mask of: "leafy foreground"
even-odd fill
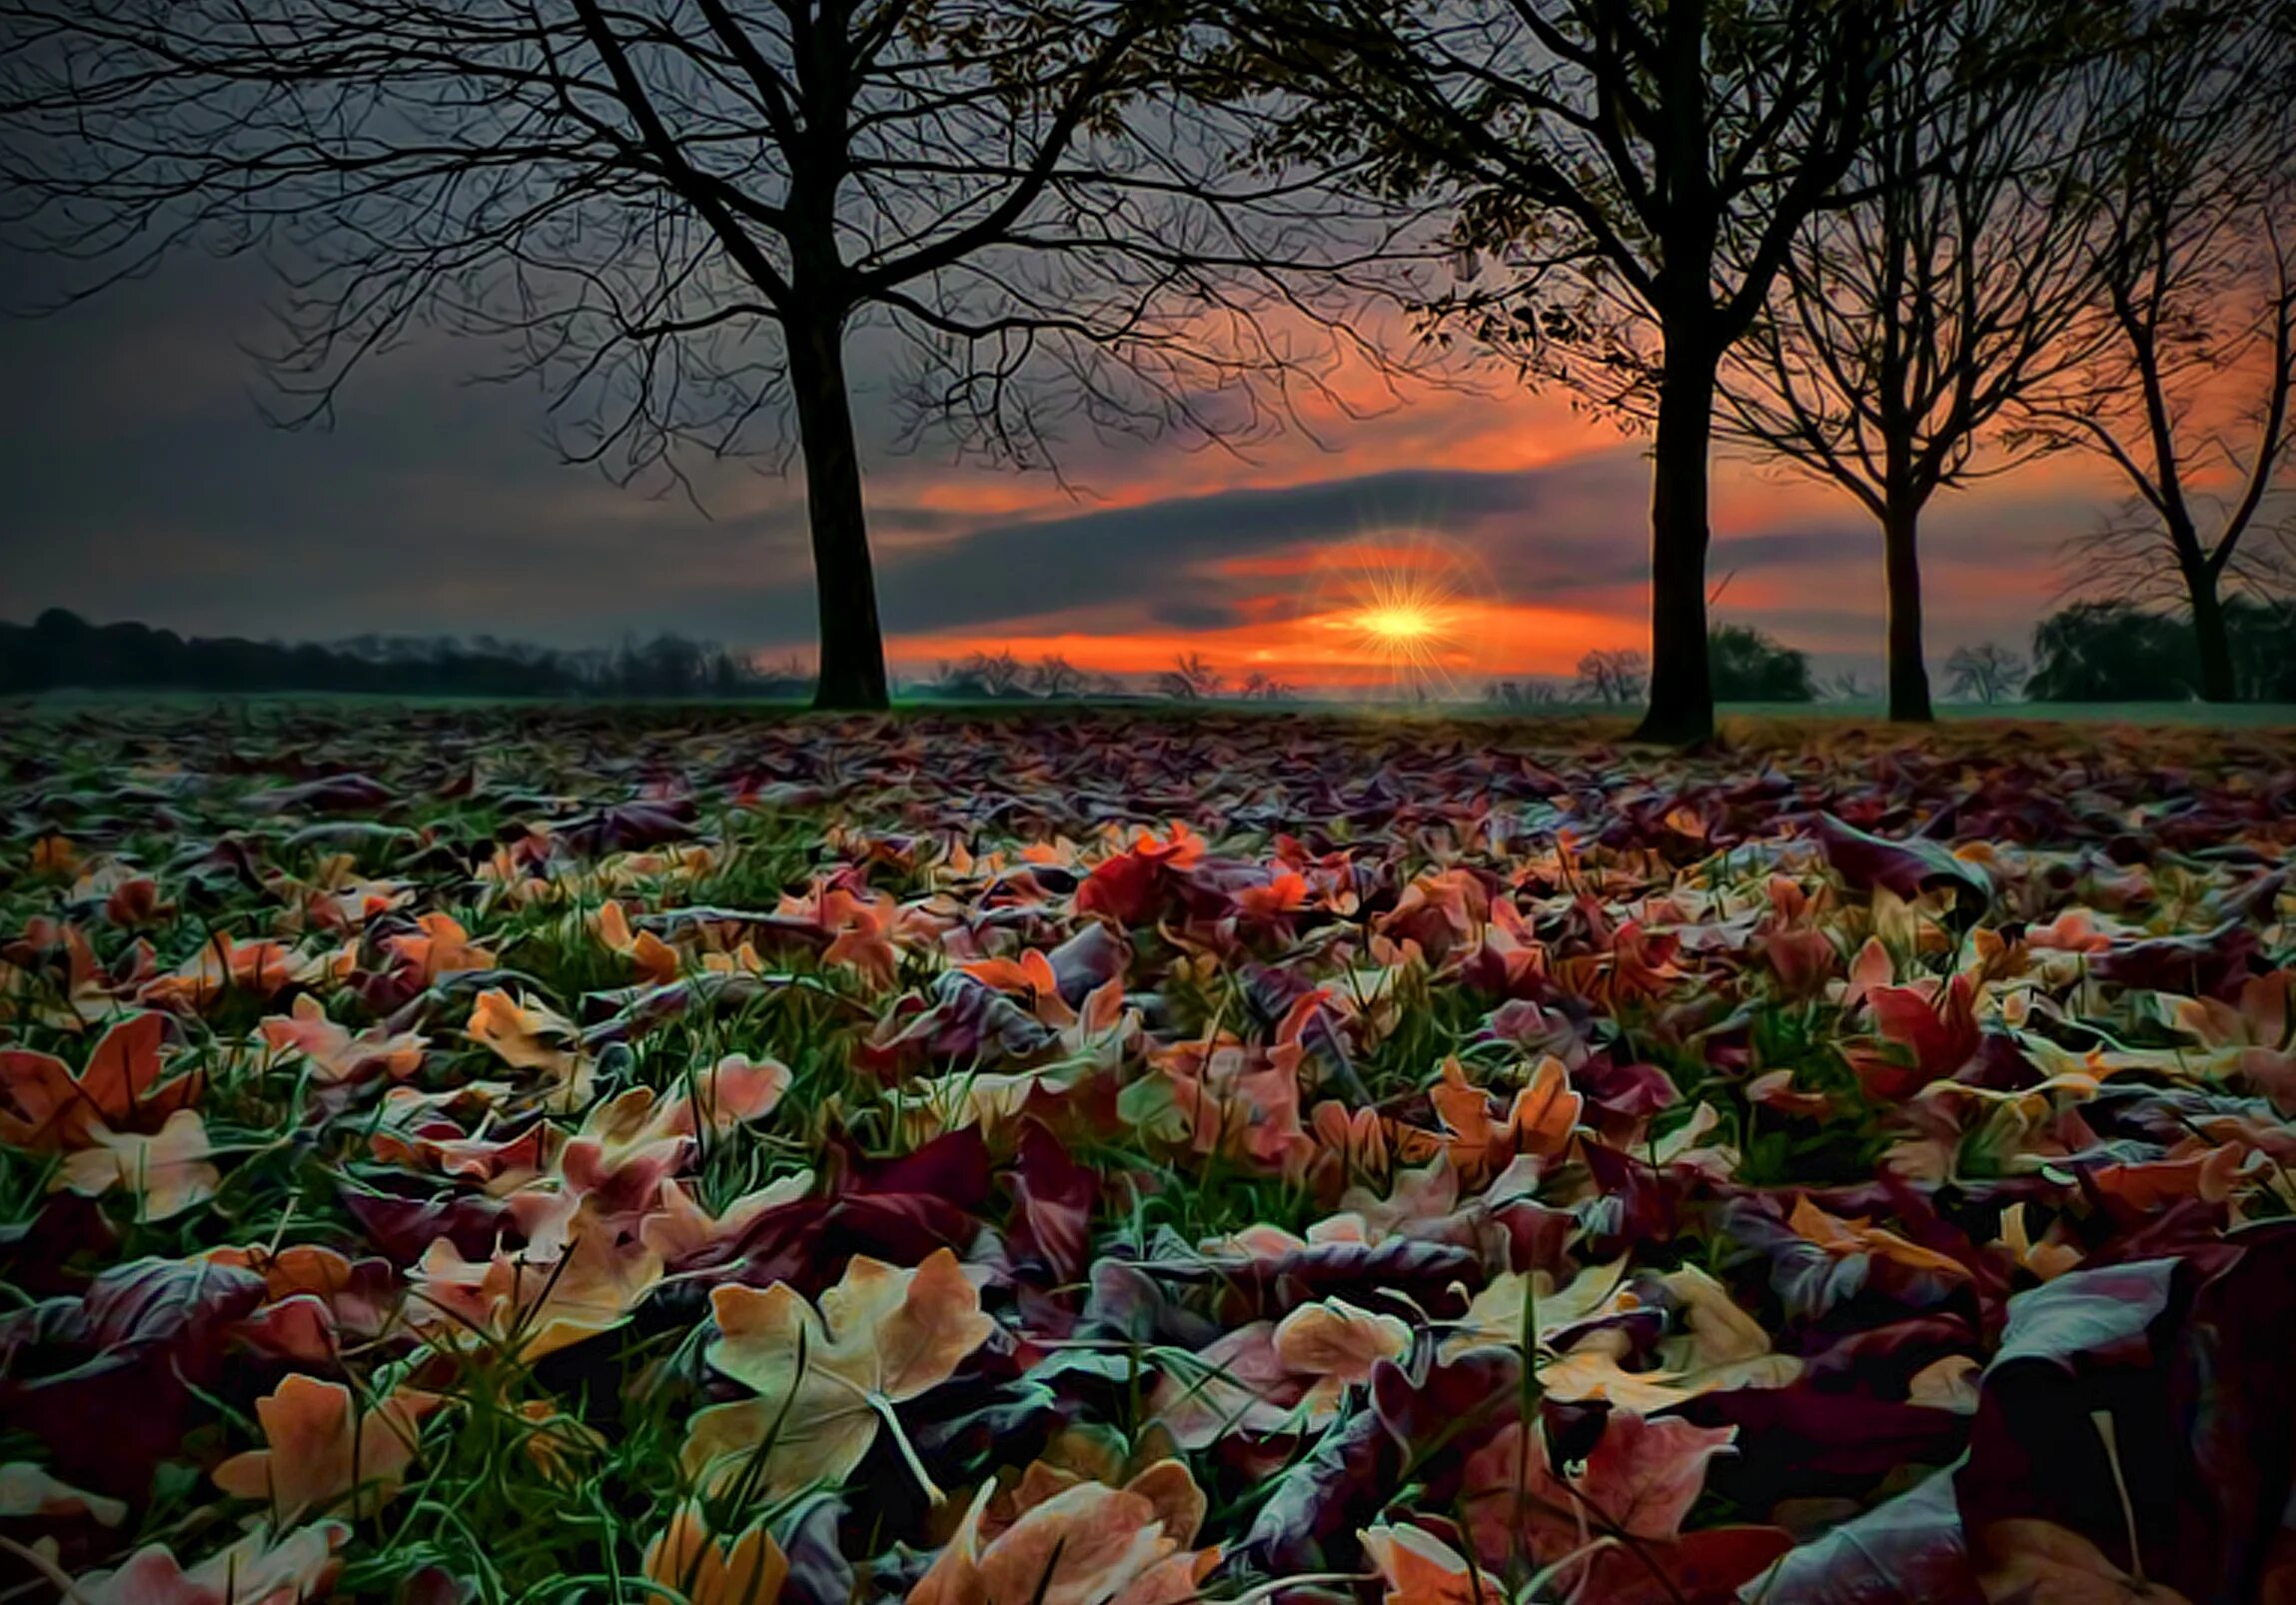
[[[0,1546],[13,1597],[187,1605],[316,1599],[1161,1605],[1188,1600],[2296,1600],[2296,1224],[2292,981],[2296,751],[2280,737],[1969,729],[1916,742],[1775,732],[1725,759],[1655,759],[1488,725],[1084,718],[991,724],[433,711],[360,719],[280,711],[26,718],[6,732],[0,967]]]

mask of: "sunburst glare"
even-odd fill
[[[1310,615],[1343,657],[1359,665],[1373,684],[1393,695],[1421,699],[1451,695],[1479,661],[1481,645],[1474,625],[1485,588],[1478,565],[1424,533],[1397,540],[1389,538],[1336,551],[1307,605]]]

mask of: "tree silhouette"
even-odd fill
[[[2278,556],[2252,539],[2296,485],[2296,122],[2287,89],[2296,79],[2296,34],[2264,10],[2175,7],[2115,63],[2116,112],[2128,132],[2099,186],[2104,225],[2093,244],[2101,347],[2095,360],[2030,401],[2027,411],[2037,434],[2101,455],[2132,491],[2127,511],[2068,552],[2074,590],[2097,598],[2180,605],[2190,613],[2202,697],[2220,703],[2239,695],[2226,590],[2282,578]]]
[[[1027,677],[1030,688],[1039,695],[1050,698],[1066,698],[1081,695],[1089,684],[1087,675],[1068,662],[1063,655],[1047,654],[1029,669]]]
[[[510,373],[542,380],[566,458],[692,488],[680,449],[802,460],[819,619],[819,702],[882,707],[886,685],[847,356],[855,331],[883,326],[900,365],[893,417],[904,440],[935,433],[988,462],[1047,469],[1065,432],[1161,434],[1237,442],[1278,426],[1300,385],[1343,405],[1318,365],[1385,358],[1357,336],[1350,265],[1379,258],[1383,239],[1290,173],[1240,169],[1217,106],[1172,93],[1171,55],[1187,39],[1188,11],[1162,0],[671,0],[632,9],[595,0],[0,0],[0,214],[34,243],[85,265],[81,296],[143,272],[177,246],[264,253],[282,272],[284,342],[270,354],[291,423],[323,417],[350,372],[424,320],[497,343]]]
[[[1633,650],[1593,650],[1584,655],[1577,666],[1576,690],[1586,699],[1611,707],[1629,705],[1643,698],[1648,681],[1648,661],[1643,653]]]
[[[1159,676],[1157,686],[1162,695],[1175,700],[1200,701],[1218,697],[1226,685],[1224,675],[1199,654],[1187,654],[1176,658],[1173,669]]]
[[[1712,681],[1718,701],[1748,702],[1811,702],[1817,697],[1805,653],[1784,647],[1759,630],[1744,625],[1720,625],[1710,632],[1708,647]]]
[[[1994,642],[1959,648],[1947,659],[1946,672],[1951,693],[1960,700],[1992,705],[2013,699],[2028,679],[2024,661],[2013,651]]]
[[[1707,652],[1708,475],[1720,362],[1759,313],[1796,230],[1834,199],[1866,130],[1869,95],[1894,26],[1918,7],[1864,0],[1477,0],[1423,7],[1363,0],[1240,0],[1227,11],[1252,71],[1294,96],[1293,112],[1262,143],[1278,157],[1371,158],[1366,174],[1389,192],[1432,193],[1454,203],[1462,286],[1424,308],[1430,322],[1516,356],[1528,378],[1554,373],[1654,421],[1652,670],[1645,738],[1695,743],[1714,730]]]
[[[1879,525],[1884,556],[1888,717],[1923,722],[1932,716],[1923,643],[1917,527],[1937,492],[2010,467],[2052,443],[2029,432],[2008,439],[1995,426],[2019,397],[2078,366],[2096,345],[2081,319],[2095,288],[2096,171],[2109,157],[2097,80],[2099,52],[2112,41],[2107,10],[2079,0],[1942,0],[1900,30],[1876,86],[1872,130],[1846,180],[1855,201],[1818,215],[1795,237],[1769,304],[1724,366],[1724,428],[1851,494]]]

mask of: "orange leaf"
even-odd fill
[[[421,1420],[442,1402],[430,1394],[404,1388],[373,1410],[358,1410],[349,1387],[292,1372],[270,1396],[257,1401],[256,1410],[268,1447],[235,1455],[214,1469],[214,1482],[226,1493],[267,1503],[277,1523],[290,1523],[307,1511],[326,1512],[348,1499],[354,1517],[375,1513],[397,1496],[417,1449]]]
[[[646,1577],[682,1595],[689,1605],[776,1605],[788,1572],[788,1559],[762,1525],[752,1525],[728,1543],[711,1535],[699,1503],[689,1502],[678,1506],[667,1527],[646,1546],[643,1564]]]

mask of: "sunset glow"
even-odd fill
[[[1415,643],[1440,633],[1442,624],[1434,612],[1415,605],[1402,605],[1366,613],[1361,620],[1363,627],[1375,637],[1401,645]]]

